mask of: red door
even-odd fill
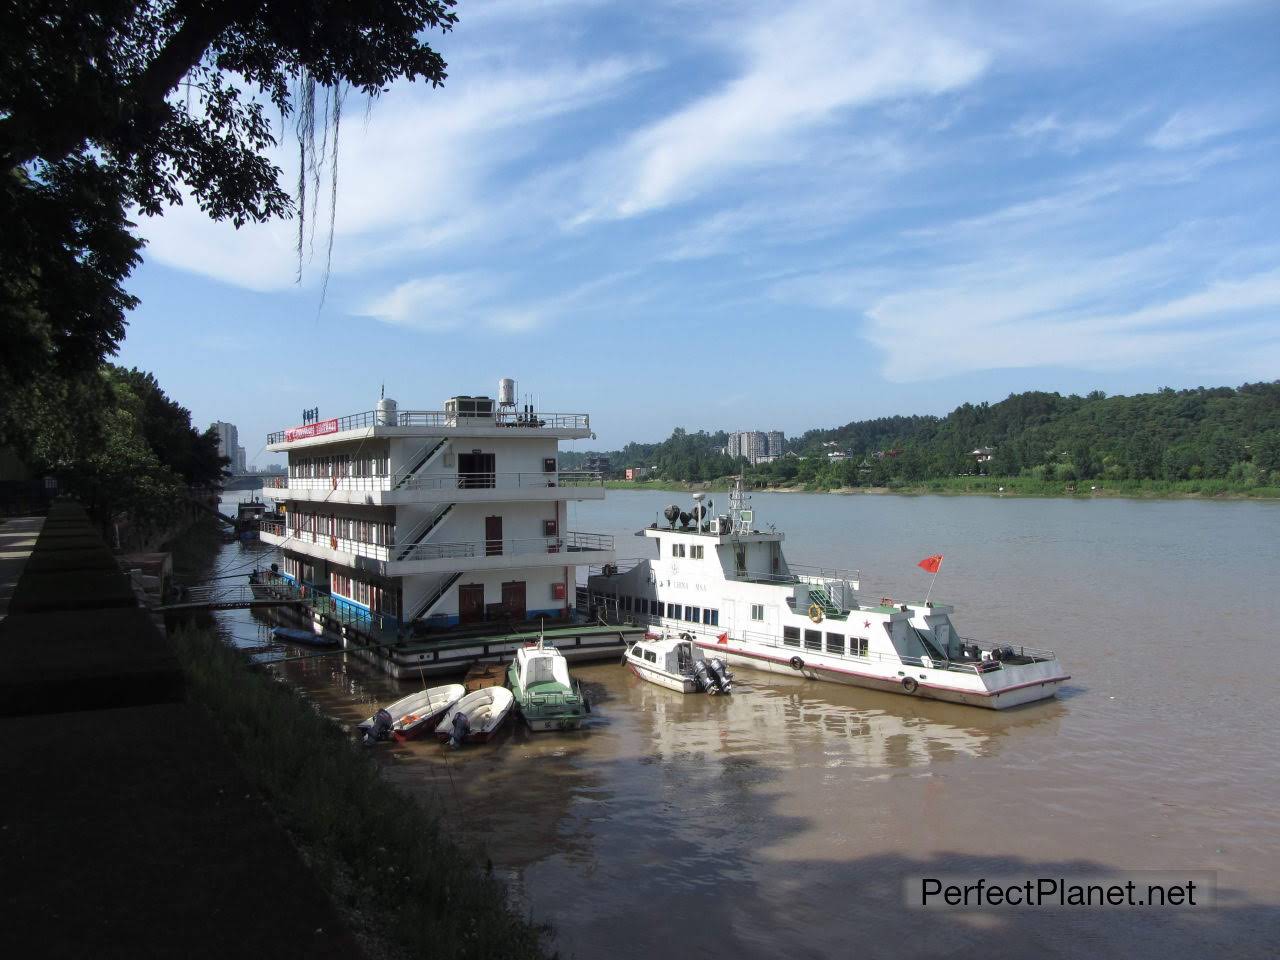
[[[458,587],[459,623],[464,624],[482,622],[484,614],[484,584],[466,584]]]
[[[526,616],[526,583],[522,581],[515,581],[502,583],[502,601],[506,614],[514,620],[524,620]]]
[[[501,555],[503,551],[502,516],[491,516],[486,518],[485,525],[486,555]]]

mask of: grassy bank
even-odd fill
[[[1221,480],[1158,481],[1154,480],[1078,481],[1073,483],[1043,480],[1027,477],[954,477],[897,484],[884,487],[851,487],[833,488],[801,484],[756,488],[777,492],[809,492],[814,493],[919,495],[923,494],[990,495],[1037,497],[1113,497],[1147,499],[1177,499],[1200,498],[1231,499],[1280,499],[1280,487],[1270,486],[1248,487]],[[612,489],[664,490],[678,492],[728,489],[727,481],[722,480],[709,483],[606,481],[606,486]]]
[[[414,957],[467,958],[543,958],[547,930],[515,915],[507,905],[505,889],[483,862],[445,833],[440,815],[384,781],[374,760],[352,738],[319,714],[295,690],[250,667],[210,629],[174,630],[174,639],[195,699],[211,711],[246,773],[267,798],[276,815],[293,836],[333,898],[373,940]]]

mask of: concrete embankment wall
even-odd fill
[[[63,500],[53,504],[0,625],[0,861],[0,920],[8,946],[27,956],[264,956],[359,957],[360,949],[285,834],[245,778],[204,708],[187,700],[183,674],[169,641],[136,601],[128,580],[80,506]]]

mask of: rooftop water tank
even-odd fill
[[[383,426],[393,426],[397,425],[398,418],[397,413],[397,403],[392,399],[383,397],[377,402],[376,411],[376,424]]]
[[[516,402],[515,395],[515,380],[511,378],[501,378],[498,383],[498,401],[500,406],[514,406]]]

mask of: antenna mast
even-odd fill
[[[750,534],[753,528],[754,520],[753,510],[747,506],[750,498],[745,492],[742,475],[733,477],[733,484],[729,492],[729,512],[731,531],[734,535]]]

